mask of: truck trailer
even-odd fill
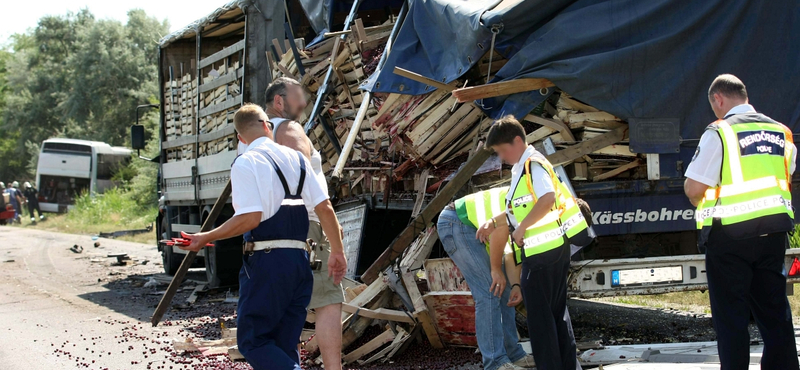
[[[597,241],[577,254],[571,270],[570,296],[591,297],[707,289],[703,251],[698,249],[693,208],[683,194],[683,176],[706,124],[714,121],[705,91],[715,76],[733,72],[746,83],[755,108],[795,129],[800,118],[798,81],[794,70],[800,59],[800,47],[789,39],[800,27],[779,5],[743,1],[678,2],[556,1],[456,1],[452,0],[364,1],[309,0],[305,1],[237,0],[159,41],[160,130],[160,212],[157,223],[159,239],[167,239],[181,231],[197,232],[227,182],[237,143],[231,115],[246,101],[264,106],[264,89],[275,77],[288,76],[300,81],[311,102],[300,120],[322,157],[332,199],[344,229],[349,278],[369,283],[403,264],[397,260],[446,256],[436,243],[434,223],[439,210],[453,197],[509,182],[510,169],[481,146],[492,120],[511,113],[524,124],[529,142],[546,154],[576,195],[590,203]],[[201,252],[211,286],[234,284],[241,264],[241,238],[231,238]],[[166,272],[175,272],[182,258],[180,249],[160,245]],[[228,204],[216,224],[232,216],[233,208]],[[787,264],[794,260],[795,250],[787,248]],[[789,286],[799,280],[790,275]]]

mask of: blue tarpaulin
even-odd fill
[[[707,89],[713,78],[722,73],[734,73],[747,85],[751,103],[760,111],[797,130],[800,122],[800,80],[797,76],[800,63],[800,43],[794,41],[800,33],[800,7],[783,2],[744,0],[671,1],[601,0],[560,1],[524,0],[512,1],[411,0],[410,10],[384,68],[373,75],[363,87],[369,91],[420,94],[429,92],[431,87],[391,73],[397,66],[443,82],[451,82],[461,76],[489,50],[493,26],[500,28],[494,48],[509,60],[493,78],[493,82],[530,77],[550,79],[559,88],[586,103],[624,119],[639,118],[677,118],[680,123],[680,134],[683,139],[698,139],[707,124],[714,120],[707,98]],[[505,114],[526,115],[546,97],[536,91],[489,99],[479,102],[490,116],[497,117]]]

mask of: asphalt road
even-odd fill
[[[167,340],[189,335],[184,328],[167,326],[152,328],[148,321],[160,296],[155,294],[166,286],[142,287],[148,276],[161,271],[160,256],[155,246],[104,239],[99,239],[100,247],[95,248],[90,237],[6,227],[0,229],[0,331],[0,368],[5,369],[146,369],[148,364],[152,368],[184,368],[168,360]],[[105,257],[111,253],[127,253],[137,264],[129,266],[110,266],[117,259]],[[72,253],[69,248],[77,244],[84,248],[81,254]],[[188,288],[177,297],[184,300],[193,286],[188,282]],[[166,319],[174,318],[177,314],[171,313]],[[234,308],[229,303],[228,308],[232,314]]]
[[[220,339],[220,322],[229,327],[235,327],[235,303],[221,303],[227,293],[225,289],[210,292],[200,297],[194,305],[186,308],[186,299],[205,275],[202,269],[193,269],[174,301],[162,324],[154,328],[148,322],[169,280],[162,272],[161,259],[155,246],[99,238],[100,246],[95,248],[90,237],[0,226],[0,369],[250,369],[244,362],[233,363],[226,356],[206,357],[172,351],[172,338]],[[646,309],[587,301],[570,301],[569,306],[578,342],[600,341],[604,344],[633,344],[716,340],[709,317],[666,310]],[[423,342],[410,348],[400,361],[385,369],[421,368],[417,365],[451,357],[465,364],[480,361],[473,349],[453,348],[443,351],[433,351]],[[115,259],[106,255],[126,252],[135,263],[123,266],[114,266]],[[74,253],[68,249],[76,244],[83,247],[83,253]],[[162,282],[153,287],[144,284],[155,277]],[[472,364],[461,369],[481,368]]]

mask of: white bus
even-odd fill
[[[39,191],[39,198],[41,210],[47,212],[65,212],[74,205],[76,198],[85,192],[100,194],[105,190],[116,185],[111,179],[118,168],[127,164],[131,157],[131,150],[123,147],[113,147],[106,143],[82,140],[54,138],[46,140],[42,143],[38,160],[36,181]]]

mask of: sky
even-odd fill
[[[160,20],[168,19],[171,31],[181,28],[198,19],[203,17],[219,7],[229,2],[230,0],[139,0],[134,1],[122,0],[38,0],[31,2],[16,0],[1,0],[3,11],[3,16],[0,22],[0,44],[5,43],[9,36],[15,33],[21,33],[36,26],[41,17],[47,15],[60,15],[65,14],[69,11],[76,12],[83,8],[88,8],[96,19],[114,19],[123,22],[127,22],[127,11],[134,8],[143,9],[150,16],[154,16]]]

